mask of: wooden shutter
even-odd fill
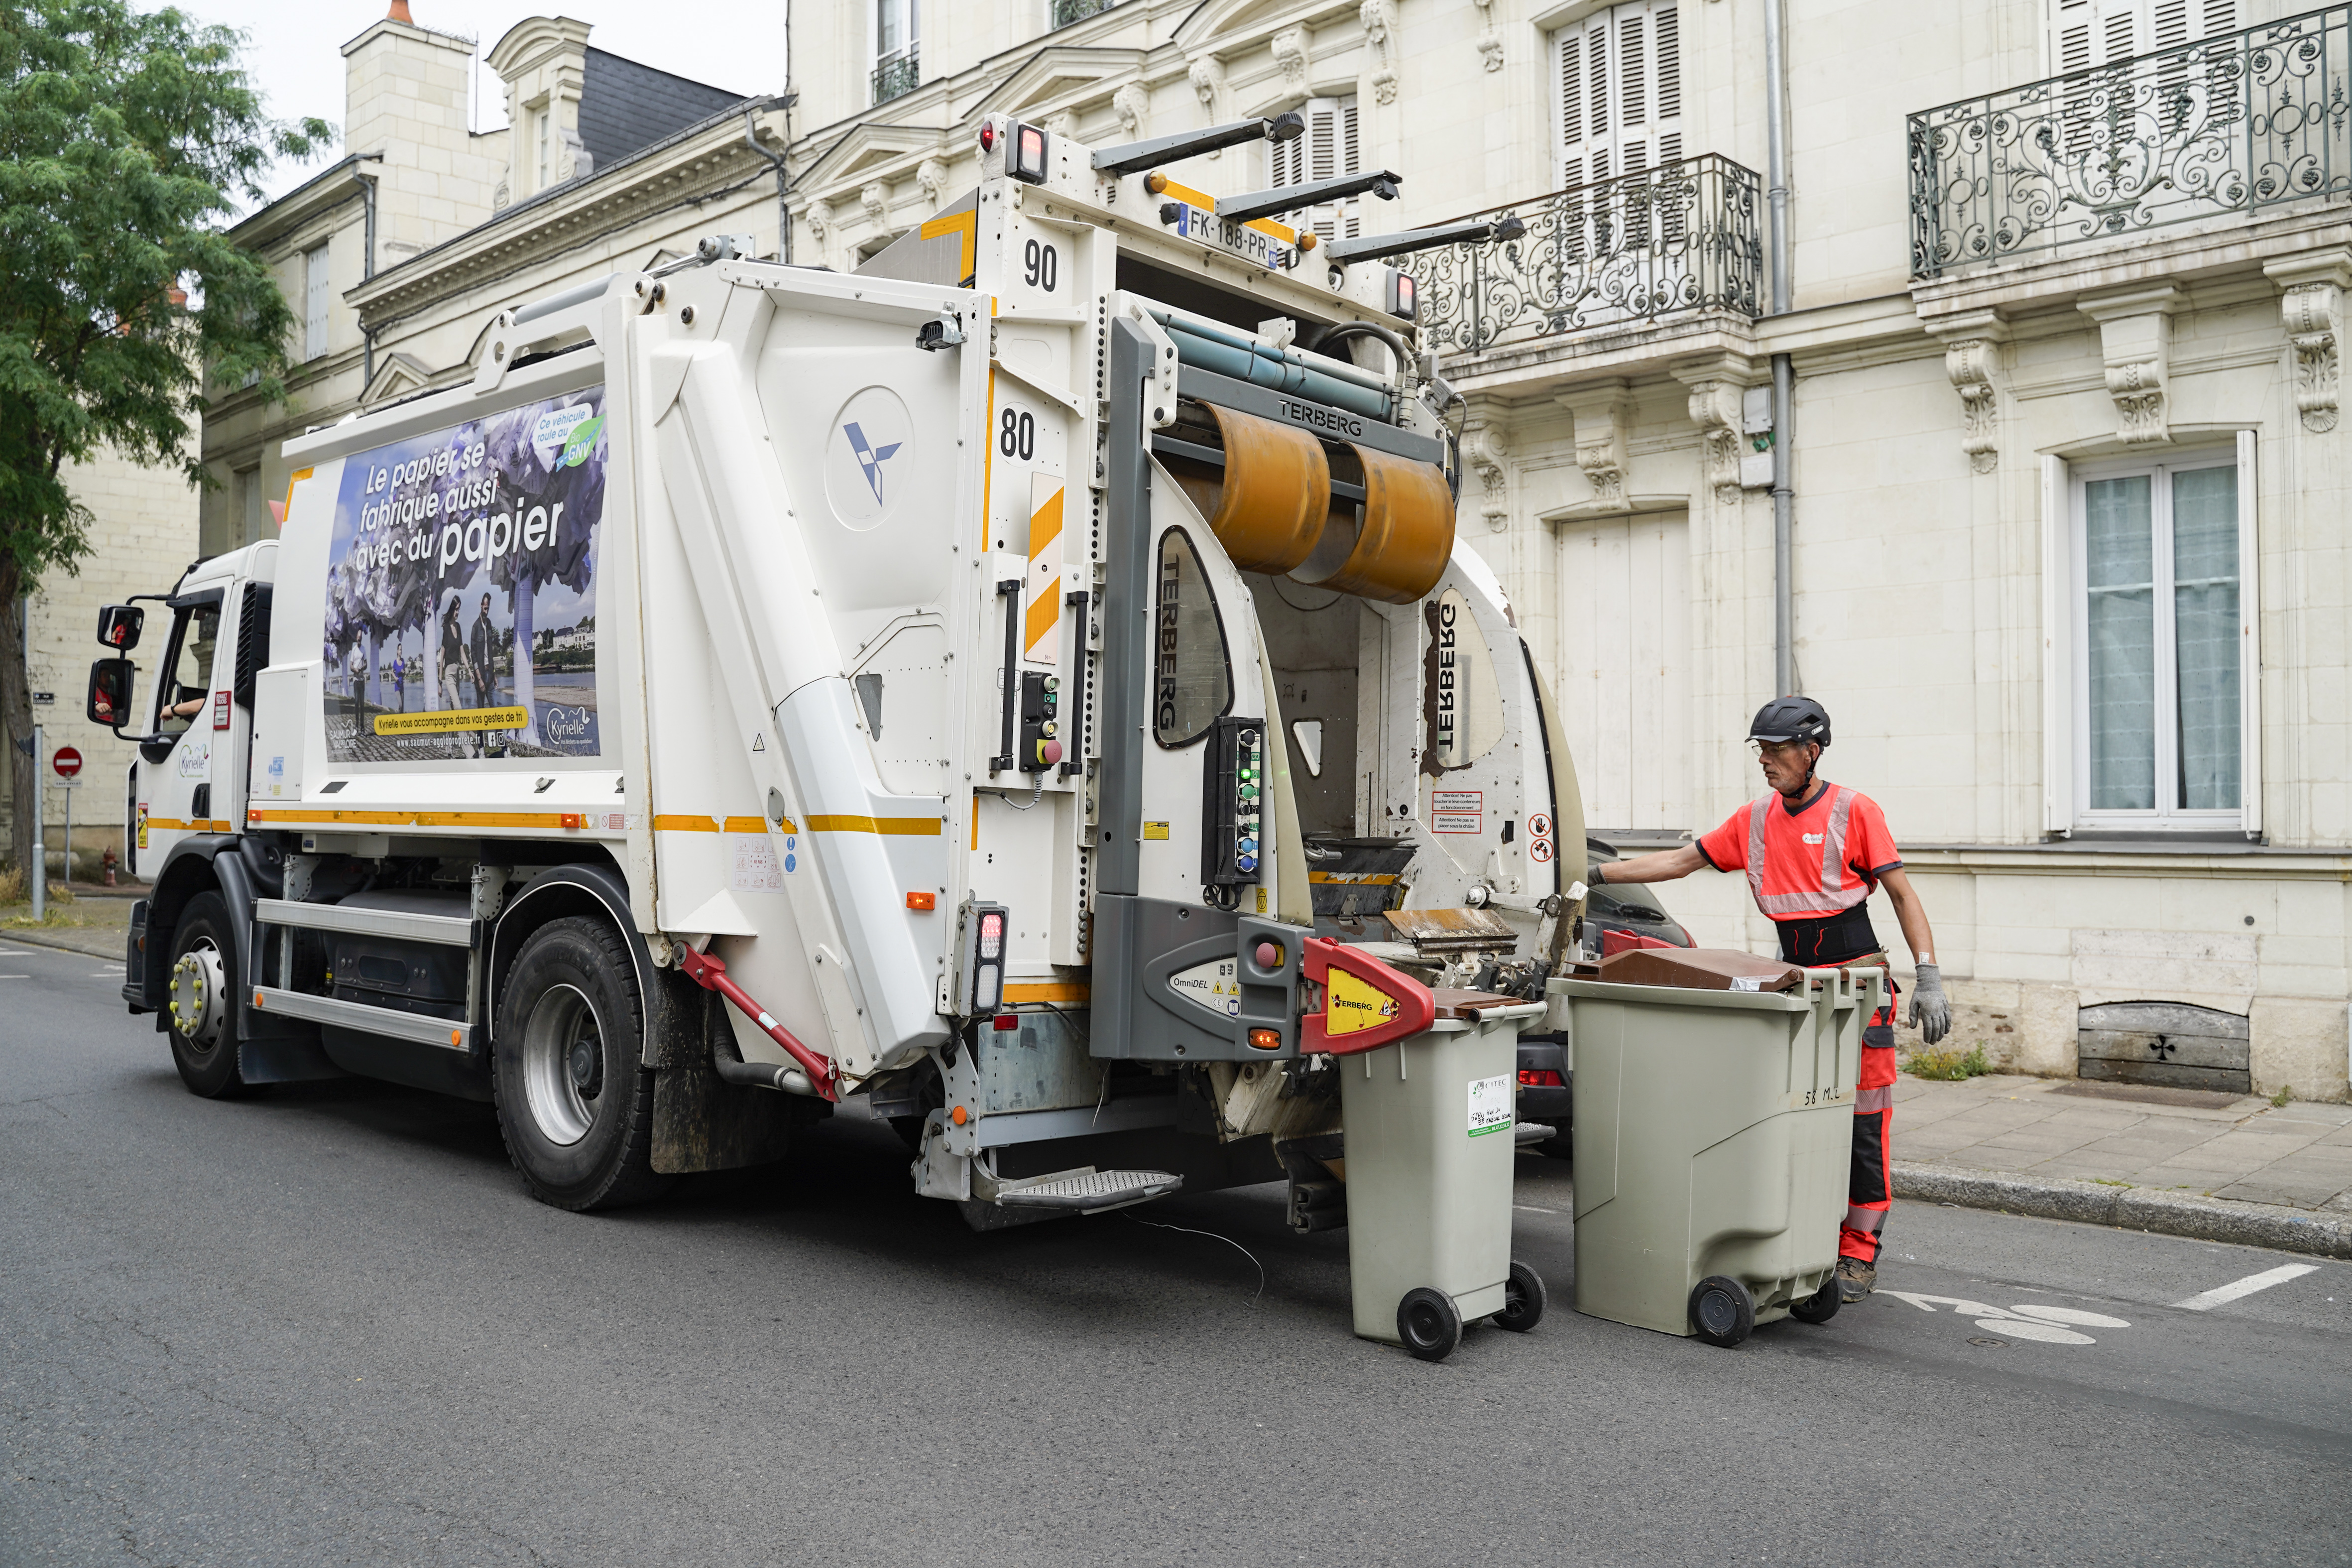
[[[1682,157],[1679,16],[1676,0],[1636,0],[1604,10],[1553,34],[1554,63],[1559,84],[1559,152],[1563,189],[1677,163]]]
[[[2238,27],[2236,0],[2051,0],[2050,74],[2063,74],[2123,62],[2137,55],[2234,32]]]

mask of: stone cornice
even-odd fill
[[[362,172],[362,163],[382,164],[381,153],[349,155],[240,222],[228,231],[228,237],[239,247],[261,252],[289,234],[352,201],[362,199],[371,174]]]
[[[745,144],[740,114],[730,112],[679,140],[518,207],[381,272],[345,295],[368,328],[374,330],[515,268],[614,235],[688,200],[746,180],[771,180],[772,165]]]

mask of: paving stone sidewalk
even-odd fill
[[[2274,1108],[2266,1098],[2002,1075],[1956,1082],[1923,1080],[1906,1075],[1897,1081],[1892,1151],[1898,1161],[2029,1177],[2091,1182],[2284,1206],[2333,1215],[2352,1215],[2352,1105],[2294,1101]]]

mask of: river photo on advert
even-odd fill
[[[329,757],[338,763],[490,757],[594,756],[602,753],[596,690],[595,546],[604,492],[607,447],[601,387],[540,401],[352,456],[345,463],[327,554],[321,698]]]

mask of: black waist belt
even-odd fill
[[[1879,946],[1865,902],[1831,916],[1781,921],[1777,922],[1782,960],[1790,963],[1816,966],[1837,964],[1875,952]]]

